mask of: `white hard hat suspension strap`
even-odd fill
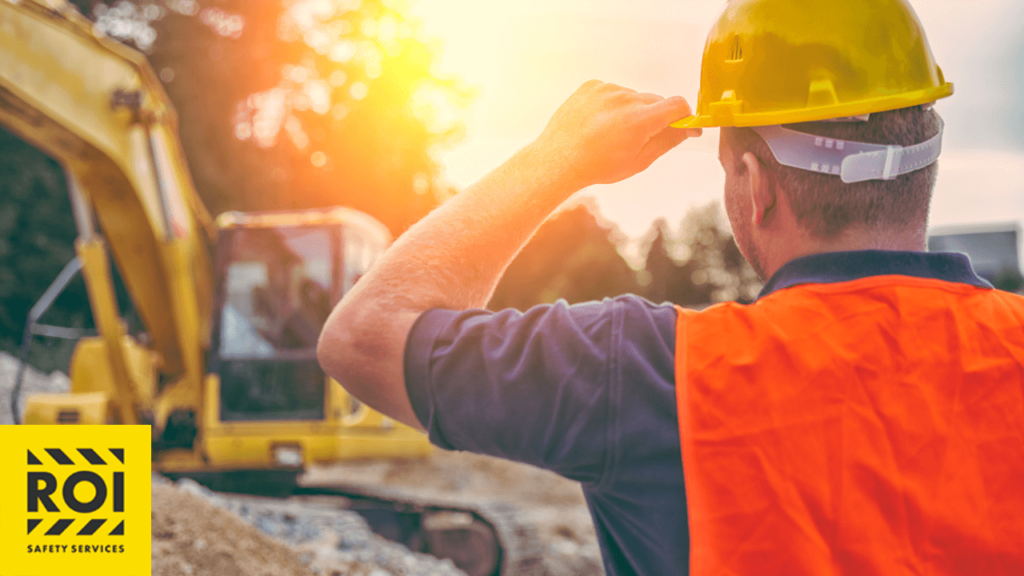
[[[902,158],[895,158],[896,162],[895,171],[894,168],[894,159],[896,150],[902,151],[902,148],[897,146],[888,146],[886,150],[886,156],[882,179],[885,180],[889,180],[894,178],[894,172],[898,173],[899,169],[899,163]]]
[[[908,147],[880,145],[832,139],[800,132],[777,126],[752,127],[765,141],[780,164],[804,170],[840,176],[843,182],[850,183],[872,180],[890,180],[933,164],[940,156],[943,126],[936,136],[923,143]]]

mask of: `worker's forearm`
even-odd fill
[[[690,109],[682,98],[667,99],[597,82],[588,82],[559,108],[539,139],[480,181],[442,206],[407,231],[332,312],[321,336],[317,354],[326,372],[371,407],[411,425],[420,425],[406,394],[403,364],[406,339],[418,315],[431,308],[463,309],[485,306],[504,270],[548,215],[576,191],[591,184],[619,181],[640,171],[692,133],[667,127],[671,122],[687,115]]]
[[[376,285],[402,288],[389,293],[377,293],[377,298],[389,300],[392,307],[420,311],[432,308],[465,309],[485,306],[507,266],[551,212],[578,190],[579,186],[560,170],[557,159],[534,147],[527,147],[475,185],[462,192],[407,231],[388,252],[365,283],[368,293]]]
[[[392,372],[391,379],[404,385],[401,355],[409,329],[420,312],[433,308],[462,309],[485,306],[506,267],[550,212],[574,192],[575,187],[541,151],[528,147],[477,183],[443,205],[407,231],[330,315],[321,340],[321,364],[354,394],[369,405],[408,424],[419,425],[405,394],[388,394],[388,387],[376,385],[382,371]],[[336,351],[347,350],[345,365],[338,365]]]

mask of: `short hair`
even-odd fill
[[[768,170],[774,183],[787,195],[798,223],[816,237],[833,238],[851,226],[858,225],[877,230],[888,230],[926,223],[930,201],[937,174],[937,163],[891,180],[873,180],[846,184],[837,176],[813,172],[781,165],[763,139],[751,128],[723,128],[722,135],[737,161],[747,151],[752,152]],[[937,113],[929,107],[914,107],[872,114],[867,122],[811,122],[785,125],[791,129],[823,137],[875,144],[909,146],[925,142],[940,132],[941,121]]]

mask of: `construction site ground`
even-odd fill
[[[462,574],[449,562],[411,552],[372,533],[356,513],[315,509],[288,501],[263,503],[258,499],[212,492],[187,479],[174,484],[154,474],[153,489],[153,576],[261,576],[321,575],[336,576],[441,576]],[[603,571],[593,526],[579,485],[545,470],[475,454],[439,451],[425,460],[349,462],[310,469],[304,479],[313,483],[382,486],[420,495],[495,500],[519,506],[525,519],[537,528],[544,544],[543,563],[547,576],[601,575]],[[22,393],[67,391],[68,377],[58,372],[49,375],[27,369]],[[0,399],[9,400],[18,361],[0,352]],[[1,403],[0,424],[13,424],[7,402]]]
[[[545,545],[544,564],[550,576],[601,575],[603,571],[595,531],[579,484],[545,470],[522,464],[464,452],[449,452],[438,450],[431,458],[419,461],[371,461],[346,463],[311,469],[307,476],[308,481],[319,483],[332,482],[386,486],[415,491],[420,494],[484,498],[491,498],[516,505],[523,511],[525,518],[536,526]]]

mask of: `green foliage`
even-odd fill
[[[1015,293],[1024,293],[1024,278],[1018,269],[1008,268],[995,275],[992,281],[993,286],[997,289]]]
[[[743,257],[731,234],[723,225],[719,203],[715,202],[690,211],[682,221],[680,237],[673,237],[665,220],[656,221],[648,233],[650,246],[641,280],[646,285],[642,295],[655,302],[668,302],[688,306],[699,306],[718,302],[738,300],[744,302],[753,302],[762,286],[755,272]]]
[[[438,178],[439,168],[430,153],[435,147],[450,144],[462,135],[461,111],[473,96],[457,79],[436,74],[436,48],[401,0],[367,0],[256,2],[225,0],[213,6],[188,0],[165,0],[158,3],[117,1],[109,4],[94,2],[86,12],[96,19],[98,28],[146,51],[179,113],[179,131],[195,184],[213,214],[228,210],[254,211],[344,205],[365,211],[381,220],[397,235],[453,192]]]
[[[507,269],[489,305],[491,309],[515,308],[524,310],[536,304],[549,303],[561,298],[573,303],[595,300],[638,291],[636,275],[617,252],[613,230],[600,224],[592,213],[593,206],[581,204],[553,215],[538,231]]]
[[[76,233],[63,175],[56,163],[9,132],[0,129],[0,348],[12,353],[18,349],[29,310],[66,263],[75,256],[73,246]],[[43,320],[48,323],[79,327],[91,324],[91,316],[87,307],[81,306],[86,300],[84,283],[78,278],[57,301]],[[37,349],[36,365],[46,370],[67,369],[59,362],[46,362],[54,349]],[[51,347],[61,347],[61,342],[48,342]]]
[[[624,241],[613,225],[603,224],[595,217],[596,207],[592,204],[581,204],[556,214],[545,223],[508,268],[489,304],[490,309],[513,308],[524,310],[541,303],[549,303],[561,298],[571,303],[596,300],[628,293],[639,294],[654,302],[668,302],[688,306],[700,306],[728,300],[753,301],[762,285],[722,223],[719,204],[713,203],[692,211],[683,219],[681,236],[673,236],[665,220],[656,221],[644,241],[648,247],[644,268],[638,272],[629,267],[617,249]]]
[[[75,257],[74,242],[77,234],[63,172],[57,163],[0,126],[0,349],[16,355],[22,341],[24,327],[29,311],[68,262]],[[78,275],[39,321],[46,324],[89,330],[94,328],[84,282]],[[35,337],[29,363],[44,371],[67,370],[74,343],[70,341]],[[127,292],[116,270],[113,270],[114,284],[122,314],[133,334],[142,330],[141,322],[132,309]]]

